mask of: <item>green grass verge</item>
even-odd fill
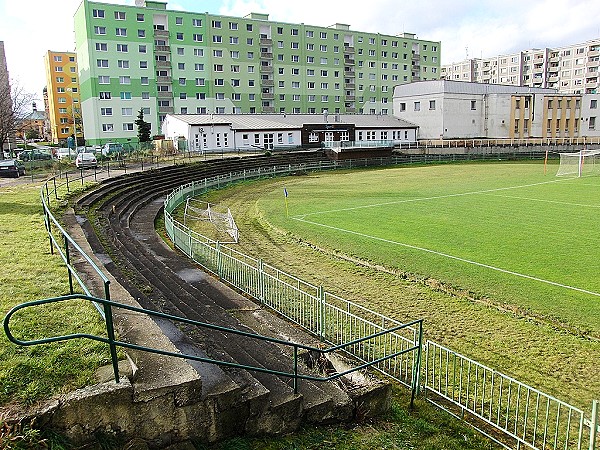
[[[0,259],[3,265],[0,275],[0,311],[3,317],[11,307],[24,302],[69,294],[67,271],[59,257],[50,253],[49,241],[44,226],[40,197],[40,186],[35,183],[10,187],[0,188],[0,234],[2,238],[0,248]],[[9,342],[3,332],[0,341],[0,404],[15,402],[27,404],[89,384],[93,381],[95,368],[110,363],[110,355],[105,345],[86,340],[78,340],[28,347],[19,347]],[[17,313],[11,322],[11,330],[18,339],[31,340],[79,332],[104,335],[104,328],[95,309],[90,304],[77,301],[69,301],[50,306],[40,306]]]

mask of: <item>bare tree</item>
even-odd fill
[[[29,109],[34,99],[34,95],[25,91],[23,87],[16,82],[11,82],[12,86],[7,83],[0,83],[0,149],[4,149],[4,147],[15,134],[17,128],[20,123],[29,113]]]

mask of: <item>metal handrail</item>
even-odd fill
[[[122,347],[157,354],[224,366],[260,372],[292,378],[294,382],[294,393],[298,393],[298,380],[302,379],[321,382],[330,381],[403,354],[416,350],[421,351],[422,338],[413,346],[335,374],[323,377],[298,373],[298,350],[314,351],[323,354],[331,353],[349,346],[409,327],[418,325],[422,335],[422,329],[423,319],[415,320],[409,323],[401,324],[374,334],[324,349],[248,332],[225,327],[150,310],[113,301],[81,294],[63,296],[25,302],[15,306],[7,313],[3,321],[4,332],[10,341],[17,345],[24,346],[30,346],[82,338],[98,341],[108,344],[111,350],[111,357],[115,378],[115,382],[119,383],[119,373],[116,347]],[[122,341],[115,339],[112,312],[113,307],[209,329],[293,348],[293,372],[286,372],[262,367],[252,366],[193,355],[168,351]],[[85,333],[76,333],[65,335],[25,341],[16,338],[10,330],[10,319],[19,310],[40,305],[60,302],[70,300],[85,300],[103,305],[105,314],[105,320],[108,338]],[[417,387],[417,383],[413,383],[413,401]]]

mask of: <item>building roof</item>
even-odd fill
[[[353,124],[358,128],[417,128],[417,125],[390,115],[380,115],[332,114],[325,115],[307,114],[245,114],[181,115],[175,114],[171,116],[190,125],[206,125],[229,124],[233,130],[280,129],[298,129],[308,124],[339,123],[346,123]]]
[[[510,85],[490,84],[471,82],[448,80],[426,80],[396,86],[394,90],[394,97],[412,96],[416,95],[449,94],[469,94],[473,95],[496,94],[558,94],[557,89],[526,87]]]

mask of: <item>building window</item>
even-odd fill
[[[139,45],[138,49],[139,53],[146,53],[147,51],[146,45],[144,43],[143,45]]]
[[[595,125],[596,117],[589,117],[589,130],[595,130]]]
[[[430,100],[429,103],[429,110],[433,110],[437,109],[435,107],[435,100]]]
[[[128,44],[117,44],[116,49],[117,52],[128,52]]]
[[[129,69],[129,61],[127,60],[118,60],[118,67],[122,69]]]
[[[111,99],[111,92],[99,92],[99,99]]]
[[[122,128],[123,126],[123,131],[133,131],[134,129],[134,124],[132,123],[123,123]]]
[[[471,110],[476,110],[476,100],[471,100]]]
[[[132,84],[131,83],[131,77],[129,76],[120,76],[119,79],[119,84],[126,85]]]
[[[202,19],[199,19],[196,18],[192,19],[192,25],[195,27],[201,27],[202,25]]]
[[[121,11],[115,11],[114,14],[115,20],[126,20],[126,13]]]
[[[133,109],[131,108],[122,108],[122,115],[125,116],[132,116],[133,114]]]
[[[203,35],[201,34],[193,34],[193,40],[196,42],[202,42],[203,40]]]
[[[110,84],[110,77],[108,76],[99,76],[98,79],[98,83],[101,84]]]
[[[96,18],[105,18],[105,11],[103,10],[97,9],[93,9],[93,17]]]
[[[140,22],[144,22],[144,14],[140,13],[138,13],[137,16],[137,21]]]
[[[131,93],[132,92],[120,92],[120,99],[125,100],[130,100],[132,98]]]
[[[96,43],[95,45],[96,51],[100,51],[104,52],[108,51],[107,47],[107,43]]]
[[[112,113],[112,108],[108,107],[106,108],[101,108],[101,115],[104,116],[112,116],[113,112]]]
[[[112,132],[114,131],[114,127],[113,124],[102,124],[102,131],[105,132]]]
[[[98,59],[97,62],[97,67],[100,68],[108,68],[109,66],[108,60],[104,59]]]
[[[414,102],[414,111],[420,111],[420,102],[418,101],[416,102]]]
[[[182,25],[183,23],[183,18],[181,17],[176,17],[175,20],[176,25]]]
[[[121,36],[126,37],[127,35],[127,29],[125,28],[116,28],[116,36]]]
[[[597,107],[597,100],[594,99],[590,101],[590,109],[596,109]]]
[[[106,27],[100,26],[94,26],[94,33],[97,35],[105,35],[106,33]]]

